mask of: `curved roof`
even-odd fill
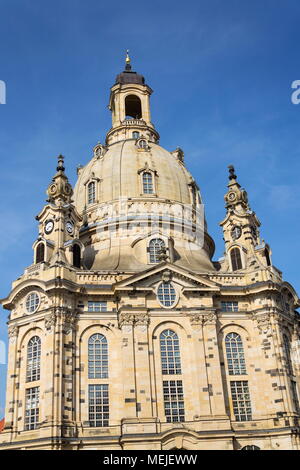
[[[116,200],[121,197],[132,198],[141,198],[142,192],[141,183],[139,174],[142,170],[147,168],[156,174],[155,183],[155,194],[157,198],[165,199],[169,201],[187,204],[191,203],[189,184],[193,182],[193,178],[182,163],[172,154],[157,144],[149,142],[149,151],[142,151],[137,148],[135,139],[130,139],[115,143],[109,146],[108,150],[102,158],[94,158],[82,169],[74,190],[74,203],[80,214],[84,210],[86,203],[86,195],[85,186],[92,177],[100,180],[100,193],[98,199],[99,203]]]

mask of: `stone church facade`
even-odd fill
[[[159,135],[150,119],[150,96],[152,92],[142,76],[133,71],[127,55],[125,70],[118,75],[111,89],[109,107],[112,114],[112,126],[103,145],[98,142],[88,165],[78,168],[78,180],[73,190],[66,176],[63,157],[59,155],[57,171],[48,188],[46,204],[38,216],[39,232],[33,247],[34,261],[13,284],[9,296],[2,300],[3,307],[10,311],[8,324],[9,346],[5,427],[0,436],[0,449],[99,450],[178,449],[267,450],[299,449],[299,364],[300,350],[299,298],[293,287],[283,280],[281,272],[272,265],[271,249],[260,236],[260,222],[249,204],[246,191],[241,188],[233,167],[229,167],[228,189],[225,196],[225,216],[221,224],[225,243],[224,258],[213,262],[214,243],[207,230],[199,188],[185,166],[183,151],[179,148],[170,153],[159,145]]]

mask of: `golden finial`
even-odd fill
[[[131,60],[129,56],[129,51],[127,48],[126,55],[126,64],[130,64]]]

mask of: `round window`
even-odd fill
[[[29,294],[26,300],[26,306],[27,312],[32,313],[34,313],[38,308],[40,303],[40,299],[39,295],[35,292]]]
[[[171,307],[175,304],[176,300],[176,292],[174,288],[170,282],[162,282],[158,287],[157,292],[157,296],[160,303],[165,307]]]

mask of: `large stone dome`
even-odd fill
[[[206,232],[206,226],[203,218],[203,232],[197,241],[191,232],[196,210],[202,208],[200,197],[195,182],[183,163],[183,152],[179,149],[171,153],[154,142],[141,138],[148,144],[143,148],[139,147],[140,139],[127,139],[112,144],[107,147],[95,146],[93,159],[84,167],[79,170],[79,176],[74,192],[74,203],[78,212],[84,216],[85,222],[82,228],[80,237],[85,247],[83,261],[86,269],[105,270],[140,271],[152,266],[149,257],[149,243],[153,238],[163,240],[168,252],[165,259],[169,259],[176,264],[200,272],[214,270],[211,258],[214,248],[213,242]],[[152,193],[146,194],[143,186],[143,177],[145,173],[151,175]],[[89,203],[89,186],[93,183],[94,201]]]
[[[81,171],[74,192],[74,202],[77,209],[80,213],[85,209],[86,201],[86,193],[85,189],[87,182],[94,178],[100,180],[98,202],[102,203],[114,201],[121,197],[132,198],[141,198],[142,194],[140,182],[140,172],[147,167],[157,175],[155,186],[155,196],[161,199],[184,204],[191,204],[191,199],[189,186],[193,181],[192,176],[186,169],[182,162],[174,155],[155,143],[149,141],[149,151],[144,151],[138,148],[135,140],[131,139],[115,143],[109,147],[104,156],[99,158],[95,156]]]

